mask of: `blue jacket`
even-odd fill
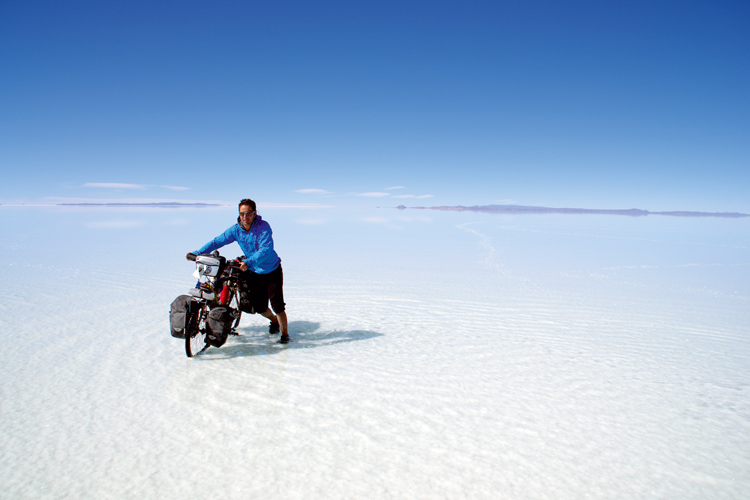
[[[205,254],[236,241],[244,253],[249,270],[259,274],[268,274],[277,268],[281,261],[274,249],[271,226],[263,220],[260,215],[256,215],[255,219],[249,231],[244,230],[239,223],[234,225],[195,252],[196,255]]]

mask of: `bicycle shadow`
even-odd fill
[[[239,335],[231,335],[220,349],[210,348],[200,355],[214,359],[227,359],[240,357],[274,355],[287,350],[306,349],[331,346],[338,344],[366,340],[383,336],[381,333],[364,330],[320,330],[320,323],[307,321],[294,321],[289,323],[291,342],[287,344],[278,344],[279,334],[270,335],[266,324],[241,327],[237,329]]]

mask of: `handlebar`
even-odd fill
[[[240,269],[240,267],[241,263],[236,261],[237,260],[231,260],[233,261],[228,261],[226,262],[226,266],[230,268]]]
[[[235,268],[239,269],[241,264],[247,258],[243,255],[234,260],[228,260],[225,265],[228,267]],[[193,262],[197,260],[198,255],[191,252],[186,254],[186,259]],[[216,252],[217,257],[219,252]]]

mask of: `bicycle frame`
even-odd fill
[[[234,319],[230,334],[237,334],[236,329],[239,324],[241,317],[239,288],[240,262],[243,257],[234,261],[227,261],[216,252],[209,255],[194,256],[188,253],[188,259],[196,261],[196,270],[199,280],[195,287],[190,292],[194,306],[188,320],[188,328],[185,336],[187,357],[191,357],[206,350],[209,345],[205,342],[206,332],[206,318],[210,309],[219,305],[227,307]]]

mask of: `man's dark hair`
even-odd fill
[[[238,208],[242,206],[243,205],[248,205],[251,207],[252,211],[256,211],[256,203],[252,200],[248,198],[244,199],[242,199],[239,203]]]

